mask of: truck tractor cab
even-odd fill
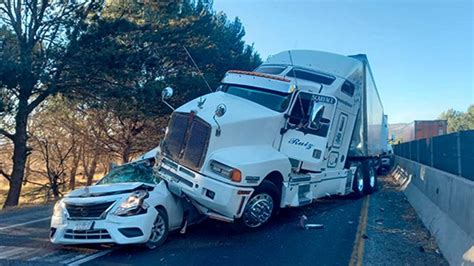
[[[186,198],[203,214],[215,219],[240,223],[248,227],[257,227],[267,222],[278,208],[299,206],[311,203],[315,199],[328,195],[344,195],[354,191],[359,195],[372,191],[375,185],[374,175],[370,175],[370,164],[364,161],[372,156],[368,153],[367,126],[373,122],[360,113],[364,105],[366,65],[360,59],[323,52],[297,50],[278,53],[252,72],[232,70],[227,72],[218,90],[191,101],[174,110],[161,145],[161,152],[157,156],[156,173],[163,179],[174,194]],[[164,91],[164,96],[169,97],[169,91]]]

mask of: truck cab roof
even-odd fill
[[[346,78],[356,70],[362,66],[361,60],[358,60],[359,54],[356,58],[325,52],[306,50],[291,50],[282,52],[270,57],[267,61],[262,64],[261,67],[272,65],[280,65],[298,68],[321,73],[332,76],[336,76],[342,78]],[[291,69],[286,69],[288,70],[282,73],[284,75],[288,75]]]
[[[298,89],[304,91],[316,92],[320,90],[322,86],[329,87],[333,85],[338,87],[351,75],[357,70],[363,67],[362,61],[365,57],[364,55],[350,56],[345,56],[324,52],[305,50],[293,50],[279,53],[271,57],[253,72],[232,70],[227,72],[222,82],[226,84],[238,84],[252,86],[280,92],[289,93],[293,92],[297,84]],[[338,78],[340,82],[335,82]]]

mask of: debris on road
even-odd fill
[[[311,229],[320,229],[324,228],[324,225],[322,224],[307,224],[308,219],[307,216],[303,215],[300,218],[300,226],[304,229],[306,230]]]

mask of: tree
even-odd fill
[[[24,173],[26,160],[30,150],[27,144],[28,137],[27,128],[29,117],[38,105],[51,95],[68,88],[61,84],[66,77],[63,71],[68,68],[67,59],[77,51],[77,41],[84,30],[86,18],[102,6],[98,0],[80,1],[15,0],[2,0],[0,4],[0,17],[2,48],[0,67],[2,71],[0,88],[2,99],[2,110],[1,117],[3,121],[12,121],[8,128],[0,124],[0,134],[11,140],[14,146],[13,157],[13,168],[9,178],[9,191],[3,207],[14,206],[18,204]]]
[[[103,16],[92,19],[88,30],[79,41],[79,51],[70,59],[76,67],[69,72],[71,92],[69,96],[87,104],[89,112],[93,109],[103,114],[102,132],[105,132],[107,138],[101,141],[104,147],[110,152],[121,156],[123,162],[128,162],[131,156],[157,145],[168,120],[162,116],[169,113],[170,109],[159,102],[161,91],[165,86],[175,87],[176,94],[172,101],[175,106],[210,92],[187,53],[186,48],[203,72],[211,87],[215,88],[224,74],[229,69],[252,69],[262,62],[251,46],[246,45],[242,39],[245,33],[239,20],[229,21],[223,13],[216,14],[209,5],[205,5],[199,1],[195,4],[190,1],[183,1],[178,9],[175,5],[164,5],[160,2],[146,1],[143,2],[112,2],[103,10]],[[84,86],[94,93],[88,96]],[[86,93],[76,93],[84,90]]]
[[[447,120],[448,124],[448,131],[449,133],[463,130],[467,130],[474,129],[474,105],[470,105],[468,108],[467,112],[457,111],[453,109],[450,109],[442,113],[439,117],[441,119]]]
[[[74,188],[76,172],[82,169],[90,185],[97,169],[103,165],[104,156],[126,162],[139,153],[152,148],[158,144],[170,110],[159,102],[161,89],[168,85],[174,87],[176,92],[172,102],[175,106],[209,92],[200,72],[188,56],[189,52],[212,88],[215,88],[226,71],[234,68],[247,70],[255,68],[262,61],[251,45],[246,45],[242,39],[245,32],[239,20],[229,21],[223,13],[215,13],[212,9],[212,4],[201,1],[184,0],[177,4],[160,1],[107,1],[105,8],[101,0],[58,1],[34,0],[8,0],[0,3],[0,122],[0,134],[13,143],[13,167],[3,167],[2,173],[11,182],[5,206],[17,205],[27,159],[32,150],[44,161],[46,152],[56,165],[50,172],[61,172],[64,164],[68,164],[64,171],[69,171],[69,186]],[[72,116],[57,123],[61,130],[74,128],[76,133],[73,139],[78,142],[71,147],[69,138],[55,140],[52,127],[39,136],[28,131],[31,115],[47,110],[51,96],[61,94],[73,103],[69,106]],[[44,108],[38,108],[43,102]]]

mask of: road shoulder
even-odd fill
[[[408,201],[398,186],[393,180],[389,174],[387,176],[379,178],[379,191],[371,196],[369,202],[368,219],[365,238],[365,251],[363,261],[363,265],[448,265],[447,261],[443,258],[439,251],[438,247],[434,238],[425,227]]]

